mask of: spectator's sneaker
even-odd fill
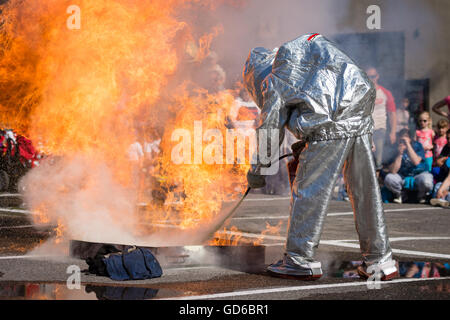
[[[393,201],[395,203],[402,204],[402,197],[401,195],[399,196],[394,198]]]
[[[430,200],[430,204],[433,206],[439,206],[444,208],[448,208],[450,204],[449,202],[443,199],[435,198],[434,198]]]
[[[294,279],[305,280],[316,280],[320,278],[323,274],[320,262],[308,262],[300,264],[295,262],[289,257],[286,254],[283,259],[278,261],[277,263],[272,264],[267,267],[267,271],[272,275],[277,277]]]
[[[399,277],[398,268],[398,263],[394,260],[392,260],[378,265],[376,269],[374,270],[379,270],[381,273],[380,281],[388,281]],[[367,271],[367,267],[365,263],[361,264],[363,265],[358,266],[357,271],[361,279],[366,279],[366,281],[369,277],[373,275],[374,274]]]

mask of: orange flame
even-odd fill
[[[252,243],[255,245],[261,245],[264,240],[264,236],[266,235],[270,235],[279,236],[280,234],[280,230],[283,223],[283,222],[284,221],[280,220],[277,225],[273,226],[266,222],[266,229],[261,232],[261,236]]]
[[[216,233],[214,238],[208,242],[209,245],[214,246],[236,246],[240,244],[241,244],[242,235],[238,228],[234,226],[232,226],[228,231],[225,227],[222,232],[218,233]]]
[[[161,146],[162,151],[157,166],[162,186],[167,188],[167,198],[163,208],[152,206],[141,216],[151,225],[161,221],[169,221],[182,230],[196,230],[218,217],[223,201],[234,199],[245,189],[245,173],[249,165],[217,164],[174,164],[170,154],[174,146],[171,137],[173,131],[180,128],[193,132],[196,120],[205,128],[219,130],[226,137],[226,116],[233,102],[233,95],[225,90],[214,94],[201,90],[193,94],[170,85],[174,80],[183,58],[177,47],[187,48],[186,43],[176,44],[177,33],[188,30],[184,21],[176,15],[178,9],[185,8],[189,4],[205,3],[213,7],[213,0],[160,0],[156,1],[124,0],[78,0],[77,4],[81,10],[81,29],[73,30],[67,29],[68,14],[64,14],[73,1],[51,0],[24,1],[11,0],[4,6],[0,24],[0,125],[15,127],[28,133],[56,158],[55,170],[27,180],[33,185],[26,191],[31,194],[29,204],[38,215],[37,220],[42,223],[52,219],[58,223],[58,232],[71,231],[68,225],[75,209],[85,211],[86,224],[91,223],[90,213],[111,211],[116,202],[121,211],[108,214],[117,224],[132,225],[127,218],[136,214],[122,199],[112,200],[108,207],[90,200],[89,204],[73,204],[79,199],[94,198],[105,193],[99,177],[107,176],[108,185],[117,184],[126,192],[136,183],[127,153],[130,144],[142,137],[142,118],[155,129],[164,129]],[[195,45],[194,61],[198,64],[209,54],[211,43],[223,30],[217,25],[211,33],[201,35]],[[64,164],[69,164],[76,172],[64,172]],[[181,193],[183,200],[181,205],[172,205]],[[205,145],[199,148],[202,155],[209,147]],[[112,177],[102,173],[107,168]],[[235,6],[246,2],[232,1]],[[184,41],[192,40],[194,36],[190,35]],[[149,138],[157,139],[153,131]],[[71,165],[77,160],[80,166]],[[143,230],[135,231],[141,236]],[[97,202],[106,201],[99,197]]]

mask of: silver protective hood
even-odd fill
[[[262,48],[256,48],[251,51],[245,65],[243,75],[245,86],[262,111],[258,129],[282,129],[286,127],[298,138],[310,141],[342,139],[372,133],[373,127],[373,121],[371,116],[374,106],[375,88],[363,70],[358,67],[354,61],[323,36],[308,34],[286,43],[277,50],[272,51]],[[284,135],[279,135],[281,140]]]
[[[272,69],[272,64],[275,58],[276,53],[277,49],[270,51],[266,49],[261,47],[256,48],[252,49],[246,62],[244,70],[244,79],[247,90],[257,105],[261,108],[262,104],[262,100],[261,85],[262,81],[271,73]]]

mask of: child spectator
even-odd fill
[[[450,130],[447,130],[446,134],[447,144],[443,148],[440,154],[436,159],[436,166],[433,170],[434,179],[436,184],[434,187],[433,198],[430,202],[433,205],[448,206],[448,202],[444,201],[446,199],[442,199],[442,193],[438,197],[437,194],[442,185],[445,180],[447,181],[441,191],[443,190],[447,191],[448,185],[446,190],[445,188],[450,180],[449,176],[450,170],[449,166],[450,164],[448,160],[450,155]]]
[[[435,137],[433,142],[435,146],[434,149],[434,159],[436,159],[440,156],[442,151],[444,147],[447,143],[447,139],[446,135],[449,128],[449,124],[448,120],[444,119],[442,119],[438,121],[437,126],[437,133]]]
[[[427,166],[428,171],[431,172],[432,168],[433,160],[433,139],[435,135],[434,131],[432,129],[432,123],[431,118],[429,112],[424,111],[419,114],[418,119],[418,126],[419,128],[416,132],[416,140],[421,143],[425,152],[425,162]]]
[[[446,132],[447,143],[443,148],[440,154],[437,158],[436,160],[436,164],[438,167],[442,167],[448,159],[450,155],[450,129]]]

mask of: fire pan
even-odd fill
[[[207,245],[160,247],[145,247],[151,250],[163,268],[170,268],[194,266],[217,266],[247,272],[256,272],[264,270],[266,247],[263,245],[253,245],[244,243],[241,245]],[[98,250],[104,245],[114,245],[119,251],[131,245],[104,243],[99,243],[76,240],[71,240],[70,245],[70,256],[84,260],[90,257],[94,257]]]

